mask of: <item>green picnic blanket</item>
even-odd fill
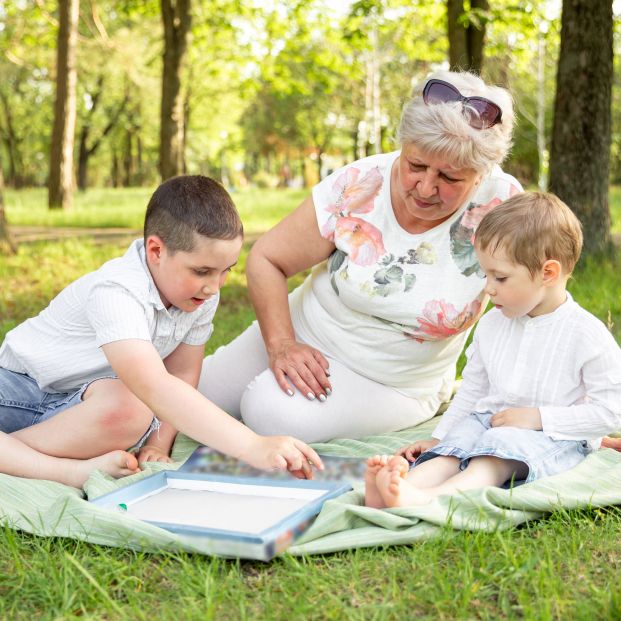
[[[359,547],[410,543],[440,534],[443,528],[482,530],[506,529],[526,521],[539,518],[558,509],[621,504],[621,453],[608,449],[593,453],[577,467],[563,474],[509,490],[489,487],[449,498],[441,498],[426,506],[381,510],[362,507],[363,491],[362,486],[327,503],[312,526],[290,551],[294,554],[315,554]],[[42,536],[63,536],[100,544],[152,551],[181,550],[210,554],[208,543],[203,546],[119,512],[115,513],[90,504],[82,492],[55,482],[22,479],[0,474],[0,522],[9,527]],[[391,453],[400,446],[429,436],[437,421],[435,419],[409,430],[357,440],[337,440],[312,446],[322,454],[364,457],[378,453]],[[86,496],[92,499],[171,465],[151,464],[144,473],[117,480],[96,471],[85,485]],[[176,442],[173,457],[178,463],[187,459],[197,444],[181,435]]]

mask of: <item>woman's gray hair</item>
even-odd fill
[[[512,142],[512,133],[515,120],[511,95],[505,88],[488,85],[476,75],[465,72],[437,71],[414,87],[411,98],[404,106],[397,135],[401,145],[413,144],[422,151],[431,155],[442,157],[451,162],[455,168],[468,168],[485,175],[493,166],[501,163],[509,152]],[[502,112],[502,121],[489,128],[479,129],[471,127],[462,112],[462,104],[458,102],[425,105],[422,95],[424,86],[429,79],[439,79],[454,85],[464,97],[475,96],[487,98],[497,104]]]

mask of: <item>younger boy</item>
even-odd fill
[[[310,476],[309,460],[321,466],[318,455],[304,443],[289,437],[261,437],[205,399],[196,389],[202,362],[205,343],[213,331],[212,321],[219,299],[219,290],[239,255],[243,239],[243,227],[230,196],[217,182],[202,176],[182,176],[168,180],[155,191],[147,208],[143,239],[133,242],[124,256],[113,260],[69,285],[42,312],[9,332],[0,350],[0,472],[21,476],[51,479],[79,487],[94,467],[118,477],[138,470],[137,458],[121,449],[140,448],[149,437],[142,459],[166,459],[177,429],[198,441],[264,469],[288,469],[298,476]]]
[[[480,320],[467,353],[468,360],[458,394],[432,434],[434,438],[404,447],[394,457],[378,456],[369,459],[366,480],[366,506],[381,507],[425,504],[435,497],[490,485],[501,486],[512,480],[528,482],[565,471],[580,463],[602,436],[621,427],[621,351],[605,325],[573,301],[565,287],[583,247],[580,223],[568,207],[552,194],[524,193],[507,200],[484,217],[476,231],[475,250],[487,278],[485,290],[496,307]],[[418,456],[412,470],[404,457],[412,461]]]

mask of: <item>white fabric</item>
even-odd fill
[[[496,167],[479,185],[468,201],[445,222],[423,234],[411,234],[401,228],[395,217],[390,198],[390,172],[399,152],[368,157],[336,171],[312,190],[319,228],[323,236],[335,243],[337,249],[327,262],[315,267],[305,283],[290,296],[291,314],[295,330],[303,340],[365,377],[394,388],[409,396],[426,399],[429,395],[446,395],[454,379],[455,364],[469,332],[484,308],[483,279],[472,244],[472,237],[480,219],[498,203],[521,190],[519,183]]]
[[[454,424],[473,412],[497,412],[512,407],[538,407],[541,413],[543,432],[554,440],[586,440],[597,446],[599,437],[621,428],[621,350],[604,324],[577,304],[568,293],[568,300],[552,313],[534,317],[506,318],[499,309],[493,309],[480,320],[467,353],[468,360],[459,391],[433,433],[434,438],[442,439]]]
[[[97,378],[114,374],[100,347],[104,344],[127,339],[150,340],[163,359],[173,352],[181,342],[199,346],[207,341],[213,330],[212,320],[218,304],[219,296],[213,296],[191,314],[173,307],[165,309],[146,263],[143,239],[138,239],[132,243],[124,256],[107,262],[99,269],[80,278],[64,289],[39,315],[24,322],[9,332],[0,348],[0,366],[13,371],[27,374],[34,379],[42,390],[50,392],[67,392]]]
[[[352,371],[337,361],[329,358],[330,376],[333,392],[323,404],[319,400],[309,401],[296,390],[292,398],[282,392],[268,366],[268,359],[258,325],[256,322],[237,338],[205,359],[198,388],[206,397],[233,416],[242,419],[253,430],[264,435],[291,435],[307,442],[319,442],[335,438],[355,438],[402,429],[418,424],[433,417],[441,403],[436,395],[423,399],[410,398],[391,388],[368,379]]]

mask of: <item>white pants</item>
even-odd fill
[[[373,381],[354,372],[336,360],[328,358],[332,393],[323,404],[318,399],[310,401],[296,390],[292,398],[281,390],[268,366],[268,358],[258,325],[255,321],[250,327],[230,343],[204,359],[198,390],[235,418],[240,419],[253,430],[262,435],[290,435],[307,442],[320,442],[336,438],[356,438],[403,429],[420,423],[433,417],[441,403],[438,396],[420,399],[405,396],[393,388]]]

